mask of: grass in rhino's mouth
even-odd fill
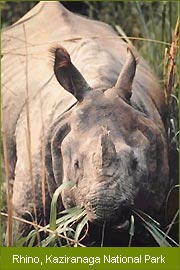
[[[58,198],[60,194],[65,186],[63,185],[55,191],[51,204],[50,223],[44,227],[34,224],[34,228],[25,239],[21,239],[21,243],[17,241],[16,246],[40,246],[44,247],[51,246],[51,247],[62,246],[66,247],[71,246],[98,246],[102,246],[106,245],[106,238],[107,234],[114,231],[116,237],[118,237],[122,232],[126,231],[127,241],[127,246],[132,246],[136,245],[134,242],[134,238],[137,238],[138,232],[138,223],[145,228],[145,233],[151,235],[159,247],[160,246],[166,246],[170,247],[179,245],[168,235],[168,233],[175,223],[177,218],[177,214],[174,218],[169,226],[169,230],[165,232],[160,228],[160,224],[150,216],[140,210],[136,209],[129,209],[129,213],[118,223],[110,225],[104,223],[99,229],[100,238],[101,238],[99,243],[93,243],[89,237],[90,232],[88,219],[85,208],[76,207],[62,211],[57,214],[57,208]],[[68,184],[73,186],[73,182]]]
[[[123,223],[117,224],[110,228],[111,227],[106,228],[106,223],[99,230],[101,239],[99,244],[92,242],[88,242],[91,240],[88,238],[89,232],[89,225],[87,216],[85,210],[81,208],[76,207],[62,211],[59,215],[60,215],[56,220],[55,224],[55,228],[52,229],[52,225],[51,223],[43,227],[35,225],[34,224],[34,228],[24,240],[21,237],[21,243],[17,241],[16,246],[39,246],[43,247],[52,246],[50,247],[62,246],[66,247],[71,246],[82,246],[80,247],[89,246],[104,246],[106,241],[106,237],[105,228],[109,234],[109,230],[114,230],[116,236],[126,229],[127,233],[128,241],[128,246],[134,246],[134,238],[138,232],[136,226],[137,219],[140,223],[140,224],[144,226],[146,233],[148,232],[153,238],[156,242],[158,246],[165,247],[169,247],[178,246],[178,244],[161,229],[159,223],[148,215],[141,211],[136,209],[132,210],[132,212],[129,220],[127,220]]]

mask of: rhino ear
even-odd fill
[[[127,100],[129,102],[132,94],[132,85],[136,70],[137,60],[131,50],[128,47],[128,53],[126,61],[122,69],[115,86],[117,93],[120,97]]]
[[[58,81],[67,91],[71,93],[76,97],[78,101],[82,101],[87,92],[88,92],[92,89],[90,87],[79,71],[77,69],[72,63],[69,55],[67,51],[62,47],[57,47],[59,48],[53,48],[50,50],[54,57],[54,72],[56,77]]]

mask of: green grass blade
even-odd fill
[[[37,234],[40,233],[36,230],[32,230],[28,235],[26,239],[26,243],[28,243],[28,247],[33,247],[35,243],[36,238],[37,240]]]
[[[83,229],[88,222],[88,219],[86,215],[79,224],[78,224],[76,229],[74,238],[77,243],[79,238],[79,237]]]
[[[144,219],[148,219],[149,222],[153,225],[160,227],[160,226],[159,222],[158,222],[149,215],[138,209],[133,209],[132,211],[137,214],[138,212],[140,216],[141,214],[141,217],[144,217]]]
[[[56,224],[57,208],[57,200],[62,191],[66,188],[69,187],[69,188],[74,186],[75,184],[75,182],[74,181],[71,181],[63,183],[60,187],[57,188],[53,196],[51,203],[50,220],[50,229],[54,231],[56,228]]]
[[[20,237],[22,238],[17,239],[15,243],[14,242],[14,246],[18,247],[22,247],[26,244],[27,240],[26,239],[28,238],[24,237]]]
[[[130,235],[128,247],[130,247],[132,242],[132,239],[134,235],[135,231],[134,217],[135,216],[131,215],[131,224],[129,232],[129,236]]]
[[[174,246],[178,246],[178,244],[170,237],[159,228],[159,226],[157,226],[158,223],[148,215],[143,212],[139,210],[132,210],[140,219],[145,227],[151,234],[159,245],[163,247],[172,247],[172,243]]]
[[[149,223],[148,222],[146,223],[143,222],[144,227],[148,230],[153,237],[159,245],[161,247],[172,247],[168,241],[164,239],[163,241],[163,235],[161,230],[161,232],[159,231]]]
[[[54,234],[51,234],[43,240],[41,242],[41,246],[44,247],[50,246],[54,246],[55,241],[56,237],[56,236],[55,232]]]

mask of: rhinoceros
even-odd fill
[[[36,206],[37,215],[41,217],[43,213],[42,184],[45,178],[46,200],[46,207],[48,212],[51,198],[55,190],[63,183],[74,180],[75,184],[73,188],[67,187],[63,190],[59,204],[60,208],[69,208],[75,206],[85,207],[90,222],[100,224],[106,223],[113,224],[117,221],[123,224],[129,208],[135,207],[149,213],[153,212],[158,214],[164,201],[168,182],[168,167],[167,146],[165,128],[163,123],[166,109],[163,92],[155,76],[147,64],[133,46],[127,44],[109,25],[74,14],[57,2],[40,2],[22,18],[16,23],[3,31],[2,36],[2,77],[3,133],[6,139],[6,144],[10,178],[14,179],[13,186],[13,210],[15,215],[22,217],[27,211],[33,214]]]

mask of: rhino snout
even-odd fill
[[[122,221],[124,220],[127,207],[128,204],[126,200],[123,200],[120,202],[116,199],[114,197],[110,196],[104,194],[95,198],[88,198],[88,200],[85,204],[85,207],[88,218],[90,222],[94,222],[96,223],[103,224],[104,222],[109,223],[115,223],[117,220]]]

